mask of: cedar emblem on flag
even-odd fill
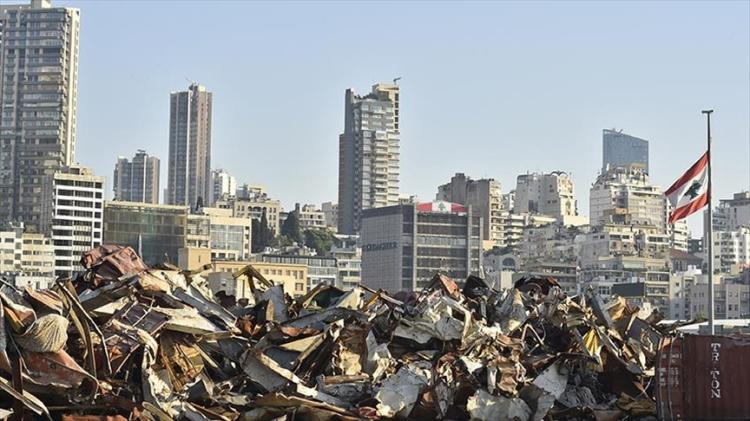
[[[707,152],[694,164],[668,189],[664,193],[667,197],[672,207],[669,217],[669,223],[673,223],[690,215],[696,212],[708,204],[709,196],[709,189],[708,170],[709,156]]]

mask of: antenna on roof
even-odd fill
[[[393,79],[393,83],[396,85],[398,85],[398,81],[402,79],[402,77],[397,77]]]

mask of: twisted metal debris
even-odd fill
[[[617,298],[604,303],[592,290],[572,298],[565,295],[553,278],[522,278],[508,291],[497,291],[473,275],[460,285],[442,274],[436,274],[429,286],[419,293],[401,293],[394,296],[362,286],[347,292],[322,284],[304,296],[293,298],[248,265],[233,276],[247,278],[253,297],[247,305],[218,303],[200,270],[182,271],[170,266],[147,268],[131,248],[100,246],[81,258],[86,271],[75,280],[61,279],[48,291],[2,287],[0,310],[5,321],[0,332],[0,384],[3,413],[53,419],[332,420],[387,419],[516,420],[653,418],[657,409],[652,394],[657,347],[664,333],[656,328],[657,315]]]

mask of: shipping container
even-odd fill
[[[661,340],[657,357],[656,376],[656,396],[658,417],[662,420],[750,420],[750,336],[685,335],[676,337],[666,337]]]

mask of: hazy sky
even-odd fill
[[[364,93],[375,82],[401,77],[401,191],[432,201],[438,185],[448,181],[454,172],[500,180],[504,193],[514,187],[516,175],[529,171],[565,170],[573,174],[581,214],[588,214],[588,190],[601,166],[601,129],[614,127],[649,140],[652,180],[665,188],[697,159],[705,146],[705,122],[699,110],[714,107],[714,189],[721,198],[750,186],[750,2],[478,2],[474,3],[382,2],[164,2],[58,1],[53,4],[80,7],[82,16],[78,122],[78,161],[107,176],[110,191],[112,172],[117,155],[132,156],[139,147],[162,159],[163,180],[167,171],[169,92],[186,88],[192,79],[205,85],[214,95],[212,167],[226,169],[242,182],[262,184],[289,209],[296,202],[337,201],[338,136],[343,128],[344,90],[349,87]],[[690,226],[701,227],[695,216]]]

